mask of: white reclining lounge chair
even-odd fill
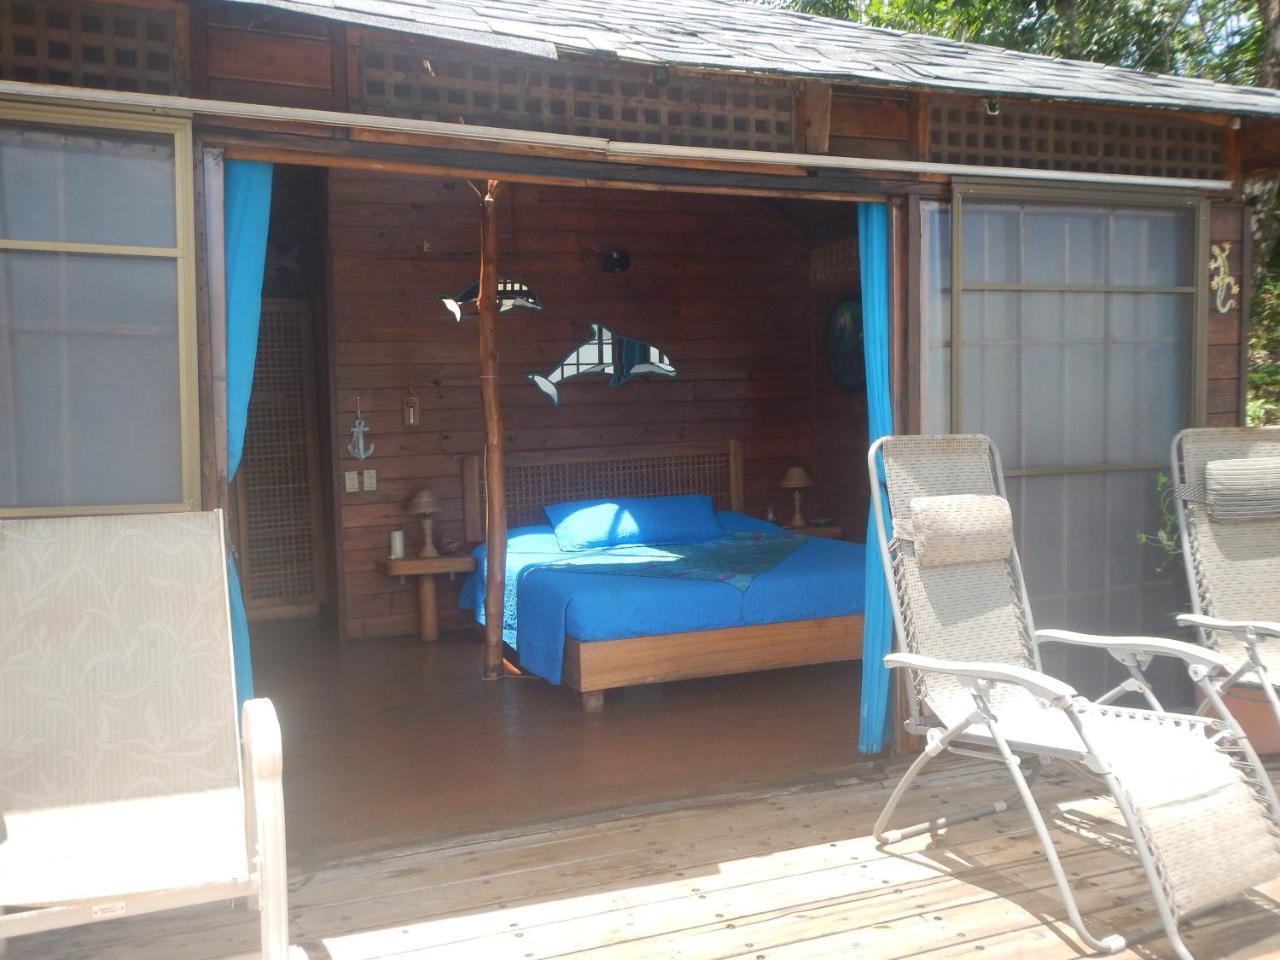
[[[1280,803],[1243,732],[1222,706],[1212,679],[1226,674],[1224,659],[1196,645],[1152,638],[1104,638],[1033,628],[997,452],[986,436],[888,437],[873,445],[869,458],[877,538],[892,599],[898,650],[885,663],[910,670],[913,685],[909,729],[927,738],[925,747],[898,785],[875,826],[875,837],[885,844],[1007,809],[1010,801],[900,829],[885,829],[911,782],[932,758],[946,750],[1003,763],[1029,813],[1073,927],[1092,949],[1113,953],[1163,929],[1179,957],[1190,958],[1177,923],[1280,874]],[[1133,934],[1094,935],[1084,923],[1030,785],[1042,762],[1050,757],[1073,763],[1104,782],[1119,808],[1156,903],[1159,922]],[[1094,703],[1080,696],[1071,686],[1042,672],[1039,645],[1051,640],[1105,649],[1128,669],[1129,679]],[[1179,657],[1223,720],[1163,713],[1140,673],[1153,655]],[[1126,692],[1142,694],[1153,709],[1132,709],[1111,704]]]
[[[280,732],[270,700],[249,700],[243,709],[243,754],[237,724],[222,516],[219,512],[0,521],[0,909],[0,952],[6,938],[113,918],[247,896],[261,912],[262,955],[269,960],[283,960],[289,950]]]
[[[1182,549],[1194,613],[1178,616],[1179,623],[1197,628],[1202,644],[1229,659],[1230,675],[1218,685],[1222,691],[1238,683],[1262,692],[1280,724],[1280,700],[1274,685],[1280,682],[1280,428],[1196,428],[1182,431],[1173,442],[1172,473]]]

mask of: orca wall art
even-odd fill
[[[521,281],[500,277],[497,284],[497,296],[499,312],[505,312],[515,307],[519,307],[536,310],[543,310],[543,305],[534,292]],[[479,293],[479,280],[471,283],[454,297],[440,297],[441,301],[459,323],[462,318],[462,307],[476,303]]]
[[[558,384],[567,379],[594,373],[607,373],[611,375],[609,382],[610,387],[621,386],[635,377],[647,374],[675,377],[677,373],[668,356],[658,348],[640,340],[617,334],[599,324],[592,324],[589,337],[566,356],[555,368],[545,375],[530,373],[525,375],[555,406],[559,406]]]

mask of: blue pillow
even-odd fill
[[[599,547],[634,544],[690,543],[715,539],[725,535],[708,495],[680,495],[654,498],[619,498],[583,501],[547,505],[544,509],[562,551],[576,551]]]

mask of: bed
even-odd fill
[[[507,454],[506,485],[509,523],[504,638],[522,669],[579,692],[587,712],[602,710],[605,690],[634,685],[856,659],[861,655],[864,548],[862,544],[801,536],[743,514],[741,444],[684,443],[637,447]],[[562,551],[543,509],[546,504],[616,497],[666,497],[684,494],[710,495],[723,535],[699,544],[630,544],[577,552]],[[464,465],[464,490],[469,538],[481,539],[482,471],[475,462]],[[484,547],[476,549],[477,570],[464,585],[460,602],[483,623]]]

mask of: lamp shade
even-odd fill
[[[779,486],[784,489],[797,489],[806,488],[814,486],[812,479],[804,468],[799,466],[789,468]]]
[[[422,488],[416,492],[411,501],[408,509],[411,514],[430,515],[438,511],[438,503],[430,488]]]

